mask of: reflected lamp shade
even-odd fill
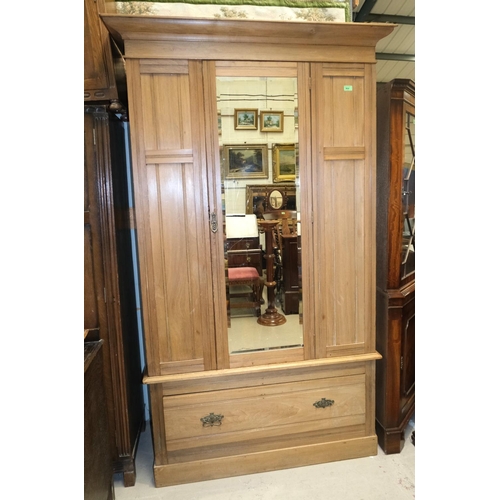
[[[258,228],[256,214],[247,214],[245,215],[232,215],[226,216],[226,238],[239,238],[258,237]]]

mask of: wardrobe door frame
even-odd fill
[[[310,214],[311,187],[310,136],[310,63],[294,62],[285,63],[262,61],[254,64],[251,56],[247,56],[245,61],[218,60],[204,61],[204,73],[206,128],[207,160],[209,179],[210,212],[216,213],[220,228],[223,219],[221,195],[222,181],[219,148],[219,141],[217,119],[216,76],[259,76],[292,77],[297,79],[297,85],[299,116],[304,117],[299,122],[299,139],[301,159],[300,182],[300,190],[302,213]],[[302,220],[302,280],[306,287],[307,293],[303,293],[303,347],[294,349],[290,354],[285,350],[268,351],[264,356],[260,353],[230,355],[228,344],[228,326],[225,306],[226,294],[223,260],[223,235],[221,230],[212,234],[211,246],[216,318],[215,325],[217,364],[218,369],[271,364],[294,361],[301,361],[314,358],[314,322],[312,274],[313,262],[311,258],[313,245],[311,225],[313,220],[307,214]]]
[[[375,92],[373,84],[375,77],[373,64],[316,62],[312,64],[312,147],[313,183],[316,189],[313,204],[313,241],[314,279],[316,295],[314,300],[315,314],[316,358],[322,358],[375,353],[375,213]],[[325,102],[327,109],[332,111],[325,115]]]
[[[211,261],[208,232],[209,224],[204,124],[199,119],[203,114],[202,66],[199,61],[131,59],[127,62],[129,93],[129,103],[131,127],[135,136],[131,143],[132,149],[140,279],[143,298],[143,315],[148,377],[216,369],[214,334]],[[162,75],[172,75],[174,81],[178,74],[182,80],[176,84],[178,95],[173,96],[163,90],[169,77],[161,82]],[[176,183],[182,183],[183,192],[176,194],[175,200],[170,199]],[[181,129],[173,140],[169,136],[169,131],[178,122]],[[189,349],[184,349],[182,343],[187,334],[191,335]],[[157,109],[169,109],[169,113],[160,113]],[[167,359],[171,352],[174,360]],[[164,306],[164,313],[158,313]],[[175,315],[176,323],[171,323]]]

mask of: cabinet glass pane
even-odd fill
[[[402,264],[401,276],[404,278],[415,271],[415,116],[409,113],[406,113],[405,127],[404,134],[405,155],[403,167],[402,203],[403,211]]]
[[[224,256],[225,262],[229,349],[230,355],[303,347],[301,292],[301,243],[300,200],[298,155],[297,79],[289,77],[217,76],[217,102],[219,117],[219,142],[221,158],[222,194],[224,221]]]

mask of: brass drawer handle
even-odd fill
[[[315,406],[317,408],[325,408],[333,405],[334,403],[334,401],[329,399],[323,398],[321,400],[314,403],[313,406]]]
[[[223,415],[217,415],[213,413],[210,413],[210,414],[204,417],[200,418],[201,423],[202,421],[203,427],[212,426],[220,426],[224,417]]]

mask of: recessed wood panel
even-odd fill
[[[165,165],[148,165],[149,211],[151,237],[156,244],[153,249],[152,275],[154,279],[154,289],[156,297],[158,326],[161,361],[177,361],[202,357],[203,347],[201,340],[202,326],[197,315],[192,311],[199,311],[202,306],[200,294],[195,291],[200,289],[201,274],[204,268],[196,253],[196,232],[197,222],[190,203],[190,195],[193,195],[194,173],[193,164],[177,164]]]
[[[365,178],[367,170],[365,143],[366,115],[365,79],[360,77],[361,67],[353,68],[353,76],[344,65],[325,64],[314,68],[313,96],[318,114],[318,122],[312,126],[316,132],[317,148],[316,169],[314,173],[315,185],[320,187],[314,200],[315,270],[315,279],[319,285],[318,294],[315,298],[317,326],[320,340],[318,355],[338,356],[342,351],[333,347],[352,344],[362,345],[367,335],[366,298],[366,240],[370,221],[366,218],[371,209],[370,198],[366,196],[367,184]]]
[[[192,148],[190,113],[189,76],[184,74],[155,75],[142,75],[142,93],[145,147],[147,151]]]
[[[324,96],[325,110],[332,110],[325,115],[324,128],[324,134],[325,146],[336,147],[355,147],[364,145],[364,79],[359,77],[355,77],[342,74],[338,76],[323,75]]]
[[[93,119],[91,113],[85,113],[84,122],[84,328],[100,328],[99,313],[99,303],[102,299],[101,291],[103,287],[102,269],[100,265],[102,258],[99,218],[99,210],[97,184],[97,169],[95,162],[93,131]]]
[[[85,224],[84,227],[84,328],[99,327],[98,314],[98,300],[96,292],[95,274],[93,254],[92,231],[90,224]]]
[[[155,61],[152,65],[142,64],[140,77],[141,117],[144,129],[144,153],[141,165],[136,167],[142,182],[137,183],[138,195],[143,201],[138,217],[141,221],[139,245],[145,245],[150,256],[147,268],[141,272],[149,290],[147,306],[152,313],[149,317],[150,340],[157,355],[157,368],[160,373],[172,373],[202,369],[206,361],[207,338],[214,328],[209,319],[213,314],[213,304],[205,298],[210,295],[210,259],[207,242],[208,215],[206,207],[206,169],[203,138],[200,133],[204,118],[199,114],[197,87],[201,90],[201,82],[194,83],[187,62],[171,64]],[[150,74],[144,72],[152,67],[155,71]],[[161,68],[166,73],[158,73]]]

